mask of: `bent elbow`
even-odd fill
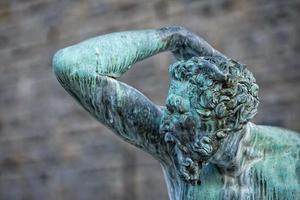
[[[54,55],[52,61],[52,69],[55,75],[58,80],[62,85],[63,86],[67,84],[68,85],[69,84],[71,75],[74,70],[74,66],[75,66],[74,62],[74,58],[72,55],[72,51],[70,51],[69,47],[58,50]]]
[[[66,70],[66,65],[65,58],[64,49],[60,49],[62,50],[58,50],[54,55],[52,61],[52,69],[56,76],[56,77],[60,77],[61,75],[65,74]]]

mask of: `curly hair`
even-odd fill
[[[201,127],[205,130],[209,131],[214,130],[221,131],[225,133],[228,132],[240,130],[246,123],[254,117],[257,112],[258,102],[258,86],[255,79],[250,71],[246,69],[246,66],[231,59],[227,59],[219,57],[194,57],[188,60],[178,61],[170,66],[169,71],[173,79],[180,81],[188,81],[190,84],[188,94],[191,104],[195,108],[201,119]]]

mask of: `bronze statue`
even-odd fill
[[[300,138],[298,133],[279,128],[255,125],[249,121],[256,115],[258,103],[258,86],[251,72],[247,70],[246,66],[225,56],[214,49],[201,38],[181,27],[167,27],[159,29],[134,31],[114,33],[96,37],[58,51],[53,58],[53,68],[58,80],[67,91],[90,113],[100,122],[105,125],[127,142],[149,153],[161,163],[168,189],[170,199],[174,200],[217,199],[240,199],[244,200],[273,199],[300,199]],[[164,51],[171,51],[178,61],[169,67],[170,82],[169,91],[165,107],[156,105],[137,90],[116,79],[126,72],[134,63]]]

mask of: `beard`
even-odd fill
[[[176,113],[171,113],[166,109],[161,121],[160,130],[160,134],[163,134],[165,142],[167,143],[168,154],[170,155],[172,163],[176,168],[182,178],[191,184],[196,184],[200,183],[200,174],[201,168],[205,165],[218,149],[220,145],[221,141],[217,139],[216,134],[212,133],[213,132],[208,133],[201,129],[200,122],[200,118],[191,111],[187,113],[182,114]]]

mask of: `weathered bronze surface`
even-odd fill
[[[168,189],[170,199],[174,200],[217,199],[273,199],[300,199],[300,138],[298,133],[274,127],[261,126],[248,122],[256,115],[258,103],[258,86],[251,72],[247,70],[246,66],[225,56],[214,49],[201,38],[181,27],[167,27],[159,29],[122,32],[109,34],[93,38],[58,51],[53,58],[53,69],[60,83],[80,104],[100,122],[108,127],[126,141],[149,153],[161,163]],[[171,51],[178,61],[169,67],[170,82],[169,91],[165,107],[156,105],[137,90],[115,79],[126,73],[134,63],[164,51]]]

